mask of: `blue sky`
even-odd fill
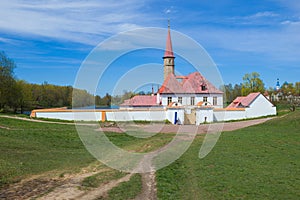
[[[66,0],[11,0],[0,2],[0,50],[5,51],[10,58],[14,59],[17,65],[15,72],[16,77],[32,83],[42,83],[46,81],[51,84],[66,85],[73,85],[78,71],[83,61],[96,46],[103,41],[120,32],[145,27],[155,27],[166,28],[168,17],[171,21],[171,28],[189,36],[202,45],[217,65],[225,84],[232,83],[241,83],[243,75],[254,71],[259,72],[267,88],[275,86],[277,77],[282,81],[294,82],[299,81],[300,63],[300,5],[298,0],[221,0],[215,1],[201,0],[193,1],[125,0],[121,1],[99,0],[76,1]],[[107,80],[102,86],[101,95],[109,91],[104,85],[115,84]],[[132,68],[132,62],[124,60],[121,66],[128,69]],[[155,63],[162,63],[162,55],[156,58]],[[184,66],[177,66],[184,73]],[[164,40],[166,35],[161,35]],[[141,55],[139,59],[144,59]]]

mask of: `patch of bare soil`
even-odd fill
[[[95,199],[103,196],[104,197],[106,196],[108,191],[120,183],[125,181],[129,181],[131,174],[129,174],[122,178],[117,180],[112,180],[101,185],[97,188],[92,189],[88,190],[81,189],[81,184],[84,178],[91,176],[95,174],[109,170],[109,168],[105,168],[97,169],[89,167],[81,170],[81,172],[74,174],[65,174],[62,176],[53,177],[49,172],[46,174],[32,176],[31,178],[25,179],[18,183],[13,184],[7,187],[0,190],[0,199],[5,199],[12,200],[19,199],[17,200],[30,199],[42,199],[46,200],[63,199]]]
[[[34,197],[47,192],[51,190],[59,185],[63,184],[63,180],[55,179],[38,178],[36,179],[29,180],[23,181],[21,182],[0,190],[0,199],[14,200],[16,199],[20,200],[27,199]]]
[[[146,200],[144,199],[151,200],[156,200],[157,198],[156,178],[156,176],[154,170],[153,172],[150,172],[141,174],[142,178],[142,190],[140,194],[134,199],[136,200]]]
[[[1,130],[2,129],[10,130],[11,128],[3,126],[0,126]]]

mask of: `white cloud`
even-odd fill
[[[176,8],[175,10],[174,6],[171,6],[169,7],[165,9],[164,8],[164,13],[167,14],[176,13]]]
[[[143,1],[134,0],[114,1],[99,1],[95,0],[85,1],[72,1],[66,0],[62,1],[52,0],[37,1],[13,0],[9,1],[0,1],[0,28],[3,31],[19,34],[32,35],[54,38],[85,43],[93,45],[98,43],[97,39],[101,40],[108,35],[138,27],[135,22],[143,16],[138,9],[143,5]]]
[[[280,23],[283,25],[300,25],[300,21],[295,21],[287,20]]]
[[[280,15],[278,14],[273,12],[267,11],[263,11],[265,12],[259,12],[252,15],[248,16],[248,18],[255,18],[270,17],[276,17]]]
[[[0,42],[11,44],[15,44],[17,42],[14,40],[2,37],[0,37]]]
[[[226,29],[207,27],[191,31],[189,35],[194,36],[198,38],[194,38],[207,48],[214,49],[214,53],[218,53],[226,55],[228,51],[228,53],[242,53],[252,55],[257,55],[260,57],[266,57],[265,62],[276,62],[282,64],[286,64],[290,62],[299,62],[300,53],[299,49],[300,43],[300,26],[282,26],[277,28],[267,29],[256,28],[232,29],[228,28]],[[238,61],[242,58],[237,58]]]

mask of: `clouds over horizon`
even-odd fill
[[[117,33],[143,27],[152,27],[159,26],[158,16],[143,10],[149,2],[155,3],[156,1],[125,0],[120,2],[112,0],[100,2],[96,0],[82,1],[73,1],[67,0],[63,1],[51,0],[35,1],[15,0],[6,1],[0,1],[1,10],[0,17],[5,20],[0,20],[0,28],[1,32],[10,33],[26,37],[44,37],[52,39],[63,40],[90,45],[96,45],[100,41],[109,37]],[[262,10],[246,15],[242,15],[243,12],[237,13],[230,16],[223,16],[217,20],[213,15],[208,18],[202,18],[206,11],[201,11],[191,10],[187,16],[192,21],[198,21],[200,25],[187,27],[187,30],[191,29],[196,30],[208,28],[216,31],[216,34],[222,35],[230,32],[240,34],[244,29],[254,33],[256,29],[258,33],[264,31],[264,26],[274,26],[278,28],[271,28],[265,32],[274,32],[283,31],[285,25],[291,37],[292,29],[287,26],[294,26],[295,34],[298,34],[298,26],[300,22],[300,15],[296,12],[286,16],[278,11],[270,10]],[[176,19],[182,16],[184,20],[185,14],[170,2],[160,11],[156,11],[166,18]],[[296,9],[292,1],[283,1],[288,3],[283,5],[289,9]],[[11,38],[1,36],[0,42],[12,42]],[[273,0],[271,1],[282,3],[282,0]],[[171,25],[177,21],[171,21]],[[182,21],[182,25],[188,22]],[[206,22],[212,22],[212,25]],[[178,30],[179,26],[174,29]],[[184,34],[184,29],[181,30]]]

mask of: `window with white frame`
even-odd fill
[[[191,97],[191,99],[189,100],[191,100],[190,104],[193,105],[195,105],[195,97]]]
[[[213,105],[217,105],[217,97],[213,97]]]
[[[209,97],[203,97],[203,102],[207,102],[208,98]]]
[[[167,105],[169,105],[172,101],[172,97],[168,97],[167,100]]]
[[[178,103],[182,104],[182,97],[178,97]]]

